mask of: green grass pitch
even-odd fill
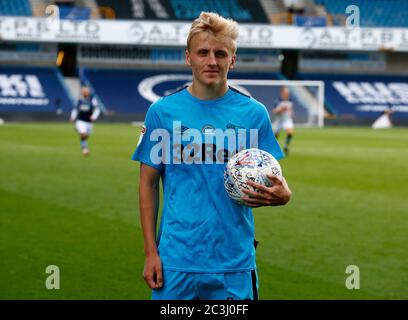
[[[72,125],[64,124],[37,123],[33,124],[7,124],[0,127],[0,299],[150,299],[150,293],[141,276],[144,262],[143,245],[138,213],[138,185],[139,165],[129,160],[138,141],[139,128],[126,125],[97,123],[90,141],[91,156],[85,159],[80,152],[78,139]],[[408,131],[404,129],[376,131],[366,128],[326,128],[322,129],[297,129],[292,144],[291,155],[281,161],[284,174],[293,192],[293,200],[286,206],[254,209],[256,236],[260,242],[257,255],[261,299],[408,299]],[[44,271],[48,265],[57,265],[60,270],[60,290],[48,290],[45,286],[47,275]],[[350,290],[345,287],[347,265],[358,265],[360,272],[360,290]]]

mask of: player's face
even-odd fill
[[[191,66],[194,80],[200,84],[206,86],[213,86],[217,87],[226,83],[228,71],[234,67],[236,58],[235,54],[233,54],[231,47],[227,43],[219,41],[212,35],[205,33],[201,33],[193,37],[190,42],[190,49],[186,49],[186,63]]]
[[[281,98],[284,100],[288,100],[290,95],[289,92],[290,91],[286,88],[284,89],[282,89],[281,94]]]
[[[89,95],[89,89],[87,88],[83,88],[82,90],[82,94],[84,98],[87,98]]]

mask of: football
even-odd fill
[[[271,174],[281,178],[282,176],[282,171],[279,162],[269,153],[259,149],[254,148],[250,149],[246,149],[239,152],[229,159],[224,171],[224,184],[227,194],[234,200],[241,204],[245,202],[240,198],[246,194],[241,190],[245,189],[253,191],[257,191],[255,188],[247,184],[247,181],[252,181],[269,187],[272,186],[272,182],[267,178],[267,174]]]

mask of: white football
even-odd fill
[[[243,204],[242,196],[247,195],[241,190],[245,189],[253,191],[257,191],[255,188],[247,184],[247,181],[252,181],[269,187],[273,185],[266,175],[271,174],[281,178],[282,176],[282,171],[279,163],[270,153],[259,149],[254,148],[250,149],[246,149],[239,152],[229,159],[224,171],[224,182],[225,190],[231,198],[239,203]]]

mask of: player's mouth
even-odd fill
[[[219,73],[219,71],[215,70],[206,70],[205,69],[204,74],[209,75],[218,75]]]

